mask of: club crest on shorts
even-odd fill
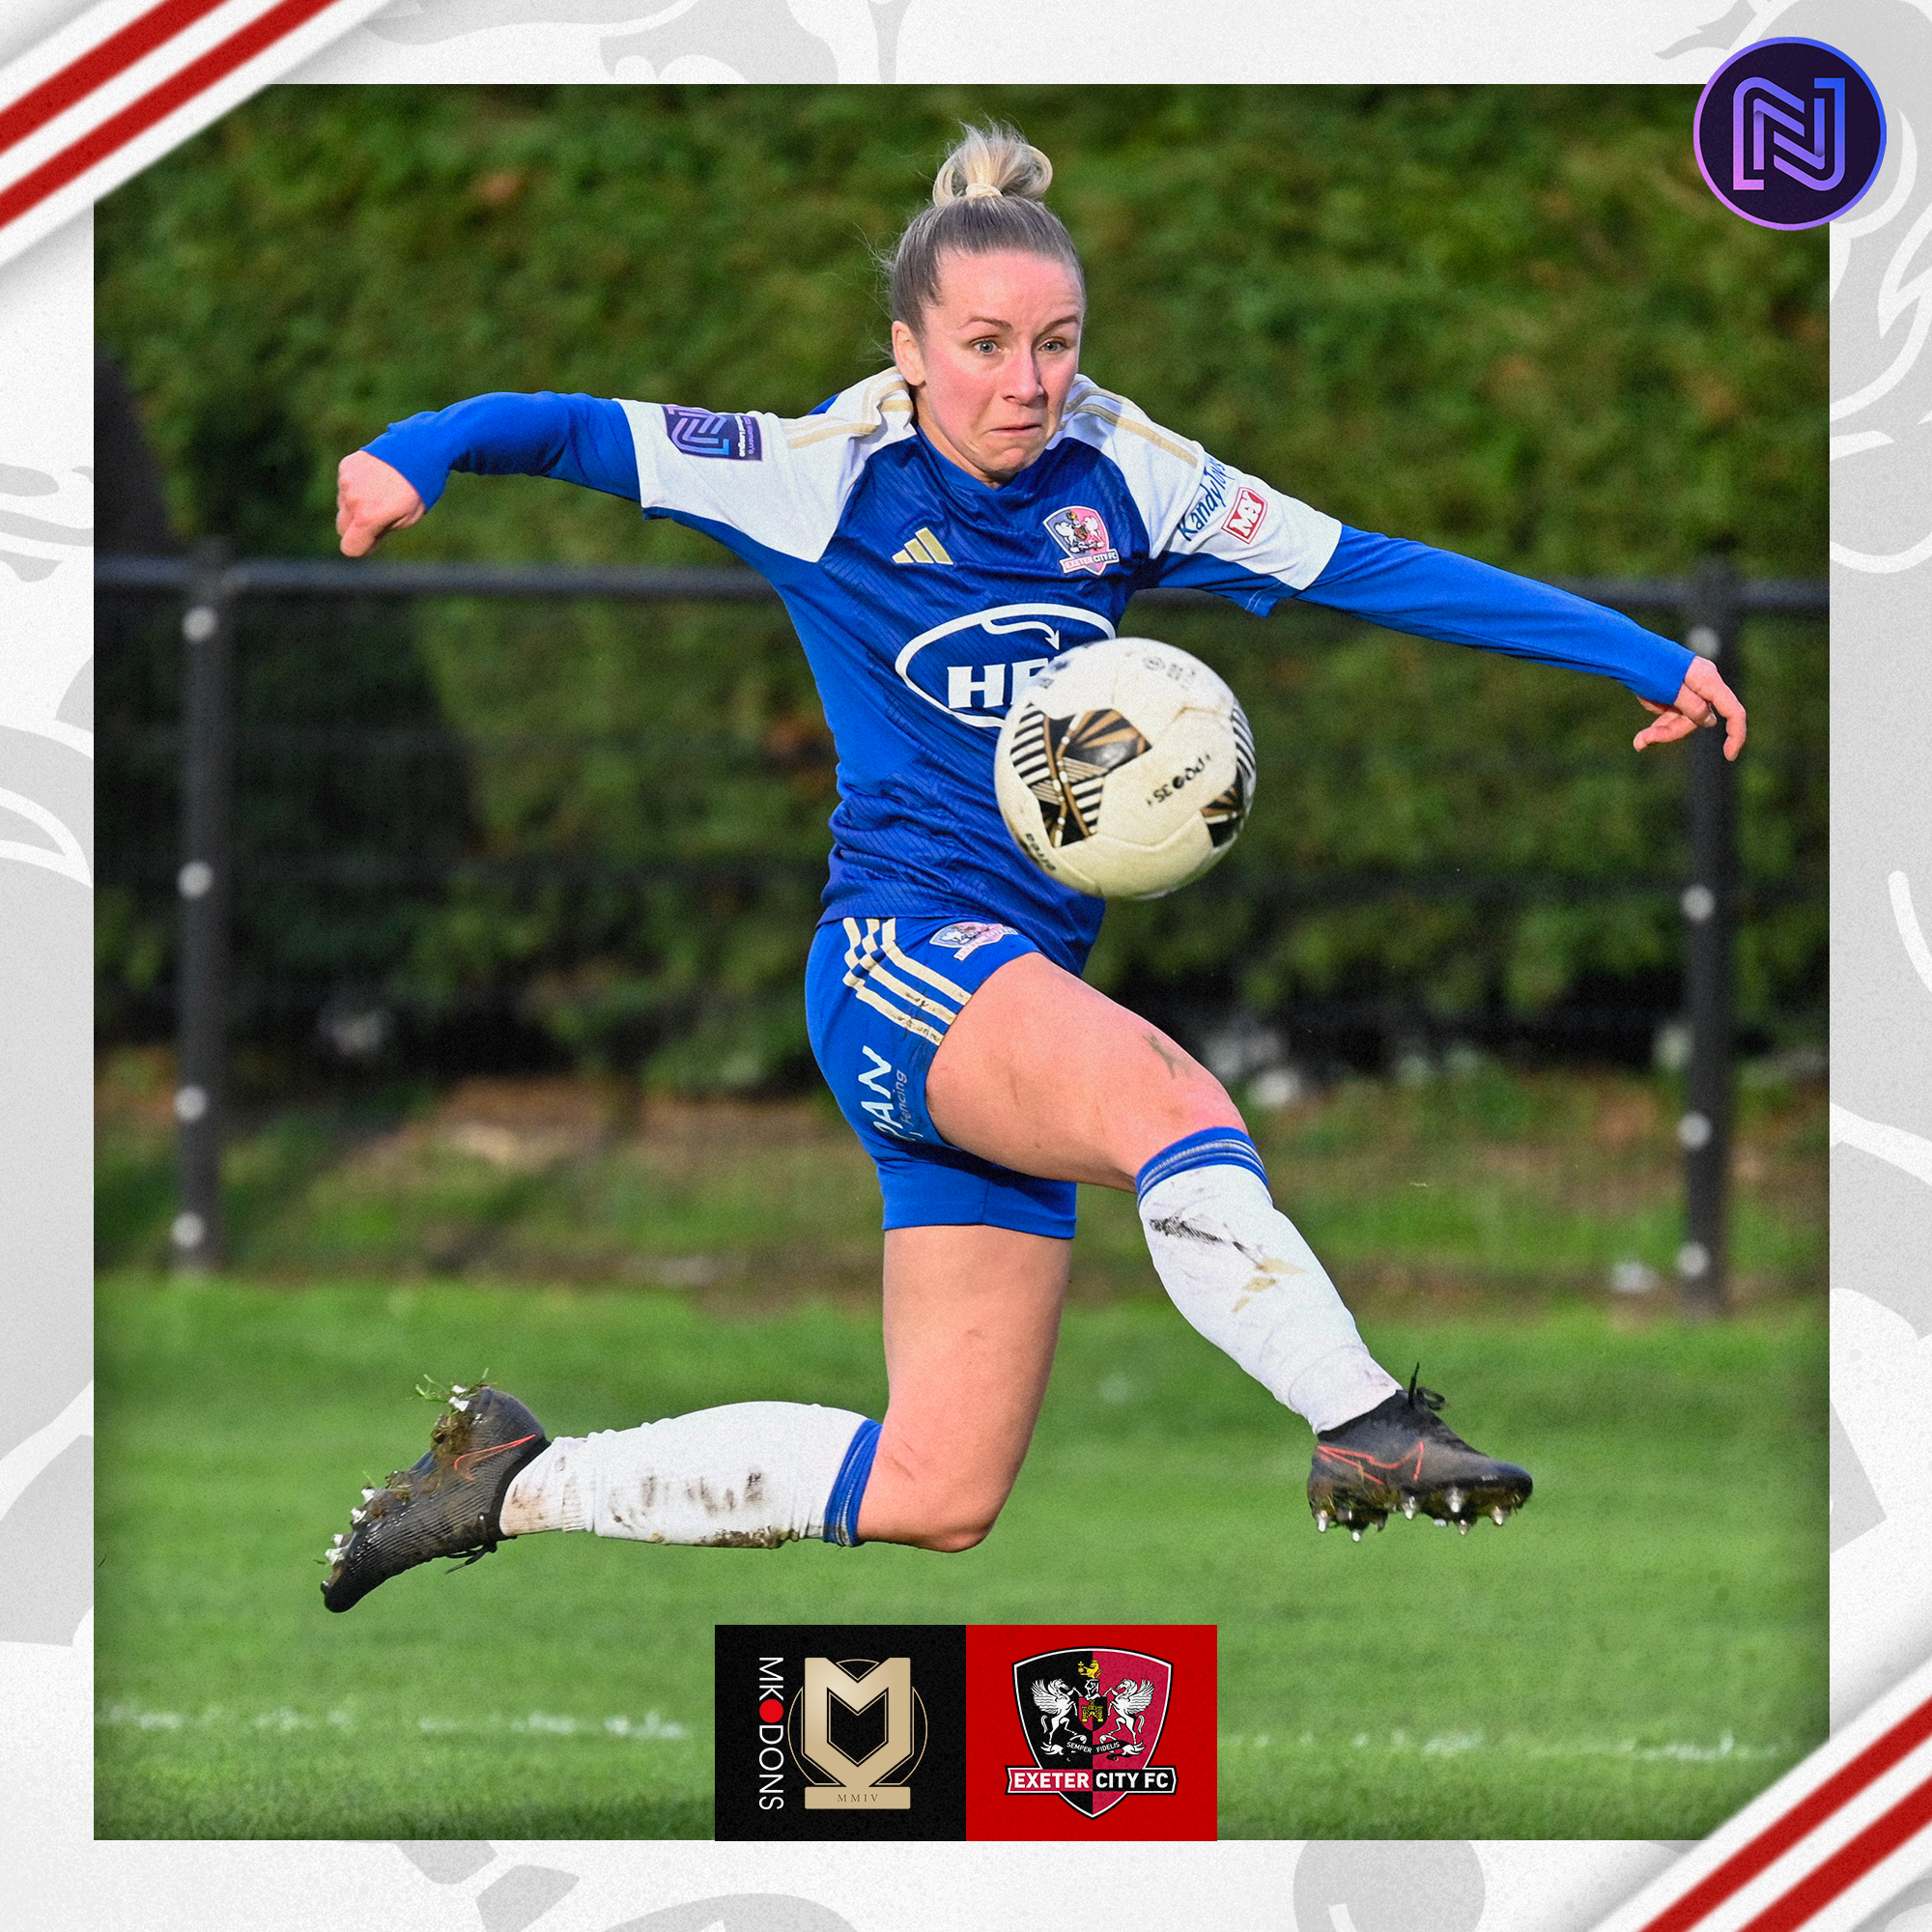
[[[1064,575],[1083,570],[1098,576],[1111,564],[1120,560],[1118,551],[1112,547],[1105,522],[1097,512],[1086,506],[1070,505],[1056,511],[1043,520],[1045,528],[1065,554],[1061,565]]]
[[[1176,1769],[1152,1762],[1168,1709],[1173,1672],[1169,1662],[1135,1651],[1096,1647],[1050,1652],[1024,1659],[1012,1666],[1014,1692],[1033,1764],[1008,1767],[1008,1794],[1056,1795],[1085,1816],[1096,1818],[1129,1796],[1170,1796],[1178,1789]]]
[[[1015,932],[1016,928],[1004,924],[982,922],[959,922],[948,925],[931,935],[928,943],[938,949],[952,951],[954,960],[964,960],[976,950]]]

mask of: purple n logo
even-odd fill
[[[1845,173],[1845,80],[1841,77],[1816,79],[1807,147],[1804,100],[1770,79],[1751,77],[1736,87],[1732,106],[1733,190],[1760,190],[1765,186],[1768,126],[1770,129],[1770,164],[1805,186],[1824,193],[1837,186]]]
[[[1884,108],[1867,75],[1841,51],[1819,42],[1794,37],[1752,43],[1724,61],[1700,94],[1693,124],[1693,152],[1704,181],[1730,212],[1758,226],[1786,230],[1813,228],[1846,212],[1867,192],[1878,173],[1887,145]]]

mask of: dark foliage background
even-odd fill
[[[1010,117],[1054,157],[1056,205],[1086,252],[1093,302],[1085,369],[1225,457],[1356,525],[1430,540],[1532,575],[1676,575],[1719,549],[1751,577],[1824,570],[1826,242],[1736,221],[1696,179],[1686,89],[279,89],[260,97],[116,193],[97,213],[99,338],[121,359],[165,472],[176,528],[257,554],[331,554],[334,464],[394,418],[489,388],[558,388],[798,413],[887,360],[870,252],[895,236],[962,117]],[[239,672],[242,1027],[258,1041],[305,1039],[329,1000],[384,999],[432,1034],[705,1088],[765,1084],[803,1065],[799,976],[825,848],[831,759],[802,655],[775,611],[436,603],[363,609],[274,602],[246,610]],[[1235,611],[1143,623],[1216,663],[1244,697],[1264,756],[1257,813],[1229,863],[1182,900],[1111,910],[1094,976],[1131,998],[1302,1013],[1326,1003],[1452,1029],[1602,1006],[1668,1012],[1677,973],[1682,752],[1629,753],[1641,714],[1622,689],[1292,610],[1261,624]],[[1741,956],[1743,1012],[1763,1035],[1823,1034],[1825,627],[1759,619],[1746,637],[1754,737],[1742,773],[1744,851],[1753,897]],[[102,625],[102,1021],[123,1037],[162,1025],[172,916],[175,639],[168,613],[125,606]],[[463,478],[390,555],[559,561],[723,560],[709,542],[607,498],[535,480]]]

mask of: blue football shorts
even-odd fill
[[[997,968],[1039,948],[1012,927],[980,919],[919,915],[891,918],[834,918],[818,926],[807,968],[808,1025],[812,1051],[837,1101],[876,1165],[884,1202],[884,1227],[988,1225],[1069,1239],[1075,1228],[1075,1183],[1021,1174],[949,1145],[934,1126],[925,1106],[925,1081],[934,1054],[961,1007]]]

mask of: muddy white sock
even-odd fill
[[[1154,1265],[1171,1299],[1193,1326],[1319,1432],[1338,1426],[1374,1406],[1403,1386],[1375,1362],[1321,1264],[1291,1222],[1274,1207],[1254,1143],[1237,1128],[1220,1128],[1190,1134],[1153,1157],[1137,1176],[1138,1206]]]
[[[625,1430],[555,1439],[515,1477],[502,1504],[501,1526],[509,1537],[557,1529],[588,1530],[601,1536],[660,1543],[769,1548],[803,1537],[852,1545],[880,1425],[851,1411],[800,1404],[756,1401],[697,1411]]]

